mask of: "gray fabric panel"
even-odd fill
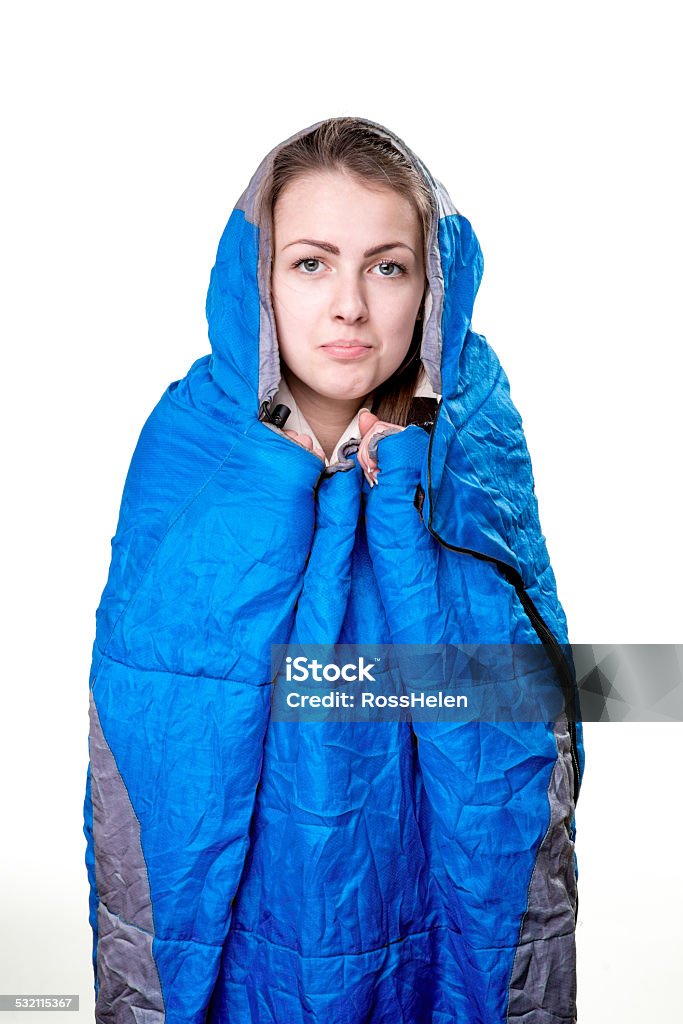
[[[101,901],[98,906],[98,946],[97,969],[99,990],[95,1011],[96,1021],[101,1024],[163,1024],[165,1015],[158,974],[152,951],[153,935],[124,922],[109,912]]]
[[[150,932],[154,930],[149,882],[140,839],[140,826],[111,750],[103,734],[92,689],[89,700],[91,779],[96,878],[98,893],[110,912]]]
[[[515,964],[516,978],[513,983],[519,985],[520,989],[511,989],[511,997],[506,1020],[520,1024],[576,1024],[576,984],[575,939],[573,933],[526,944],[518,948]]]
[[[323,122],[319,121],[296,133],[277,145],[261,162],[235,207],[243,211],[248,221],[259,227],[259,254],[257,275],[260,298],[259,376],[258,391],[259,406],[274,397],[280,384],[281,372],[274,317],[270,294],[272,222],[267,210],[262,217],[259,205],[261,191],[268,180],[274,159],[279,151],[291,142],[310,133]],[[392,143],[413,165],[426,182],[432,194],[438,215],[433,217],[427,245],[426,274],[431,295],[431,307],[424,323],[421,350],[421,358],[434,393],[442,394],[441,373],[441,325],[444,291],[443,277],[438,239],[438,222],[440,217],[458,213],[444,186],[432,176],[420,159],[401,139],[384,126],[363,118],[358,119]]]
[[[353,470],[357,464],[350,456],[357,451],[360,444],[360,438],[350,438],[341,448],[339,452],[339,461],[327,467],[323,472],[323,476],[329,476],[336,472]]]
[[[317,122],[282,141],[262,160],[235,208],[244,211],[247,221],[259,227],[259,251],[257,275],[260,303],[259,371],[258,394],[259,409],[263,401],[270,401],[276,394],[280,384],[281,372],[274,314],[270,295],[272,222],[268,210],[262,218],[259,207],[261,189],[268,180],[276,154],[292,141],[309,133],[322,122]]]
[[[164,1007],[160,981],[152,950],[154,927],[149,880],[141,844],[140,826],[112,752],[104,736],[92,690],[89,696],[90,741],[90,764],[96,882],[99,899],[98,915],[97,971],[99,992],[98,1003],[98,1021],[133,1020],[131,1016],[118,1015],[130,995],[145,1008],[163,1014]]]
[[[165,1018],[165,1014],[158,1011],[147,1009],[142,1009],[133,1005],[132,1010],[136,1024],[162,1024]]]
[[[527,1024],[545,1024],[559,1020],[575,1022],[576,1018],[576,970],[575,919],[577,903],[577,883],[574,858],[574,844],[570,836],[571,820],[574,812],[573,785],[574,771],[566,715],[555,723],[554,730],[558,754],[549,785],[550,823],[539,849],[529,885],[527,908],[523,918],[509,989],[507,1020]]]
[[[432,178],[439,205],[439,216],[442,217],[454,215],[459,213],[451,199],[444,185],[438,179]]]

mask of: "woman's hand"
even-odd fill
[[[399,432],[405,428],[381,420],[367,409],[363,409],[360,414],[359,425],[362,439],[357,454],[358,460],[369,483],[373,487],[378,481],[377,476],[380,471],[377,461],[377,456],[373,457],[369,450],[372,439],[379,434],[384,435]],[[310,435],[285,428],[284,433],[310,450],[325,463],[325,453],[321,448],[313,447],[313,442]]]
[[[325,452],[320,448],[313,447],[313,441],[309,434],[301,434],[291,429],[284,428],[284,433],[310,450],[316,455],[325,463]]]
[[[398,425],[379,420],[377,416],[365,408],[360,412],[359,423],[362,439],[357,454],[358,461],[371,487],[378,483],[377,475],[380,471],[377,462],[377,458],[370,455],[369,449],[372,438],[379,434],[386,434],[399,432],[405,428]]]

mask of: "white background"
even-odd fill
[[[167,385],[209,349],[203,303],[219,237],[231,210],[265,152],[292,133],[329,115],[361,115],[388,125],[417,152],[471,222],[484,252],[485,270],[472,325],[490,340],[508,374],[532,455],[542,524],[574,643],[681,642],[680,505],[681,271],[680,38],[674,29],[675,4],[506,2],[271,4],[81,2],[3,4],[0,50],[2,96],[2,340],[4,644],[0,779],[4,822],[1,887],[0,993],[79,993],[83,1020],[94,1019],[82,810],[87,760],[87,694],[94,614],[106,577],[125,473],[142,424]],[[579,872],[579,1019],[582,1024],[680,1022],[681,923],[680,724],[586,724],[587,767],[577,813]]]

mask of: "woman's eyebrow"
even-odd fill
[[[330,243],[313,239],[303,238],[287,244],[284,249],[296,244],[306,244],[318,247],[335,255],[339,255],[340,251],[338,247]],[[406,248],[415,255],[414,251],[411,247],[404,243],[396,242],[380,244],[365,251],[364,257],[370,257],[394,248]]]

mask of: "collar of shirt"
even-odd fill
[[[314,447],[323,448],[310,425],[297,405],[283,375],[280,381],[279,388],[271,403],[271,409],[280,403],[290,408],[290,414],[285,424],[285,429],[292,429],[301,434],[307,434],[311,437]],[[361,435],[359,424],[360,409],[349,423],[337,442],[331,459],[325,458],[325,465],[329,466],[340,461],[340,450],[345,443],[352,438],[360,440]],[[425,374],[425,379],[415,391],[415,396],[440,397],[431,387],[427,380]]]
[[[299,408],[284,378],[282,376],[277,394],[273,398],[271,408],[281,403],[290,409],[290,414],[285,424],[285,429],[292,429],[301,434],[306,434],[310,436],[314,447],[323,448],[308,422]],[[329,466],[340,461],[340,448],[353,437],[360,440],[359,411],[349,423],[338,440],[332,455],[331,459],[325,458],[325,465]]]

